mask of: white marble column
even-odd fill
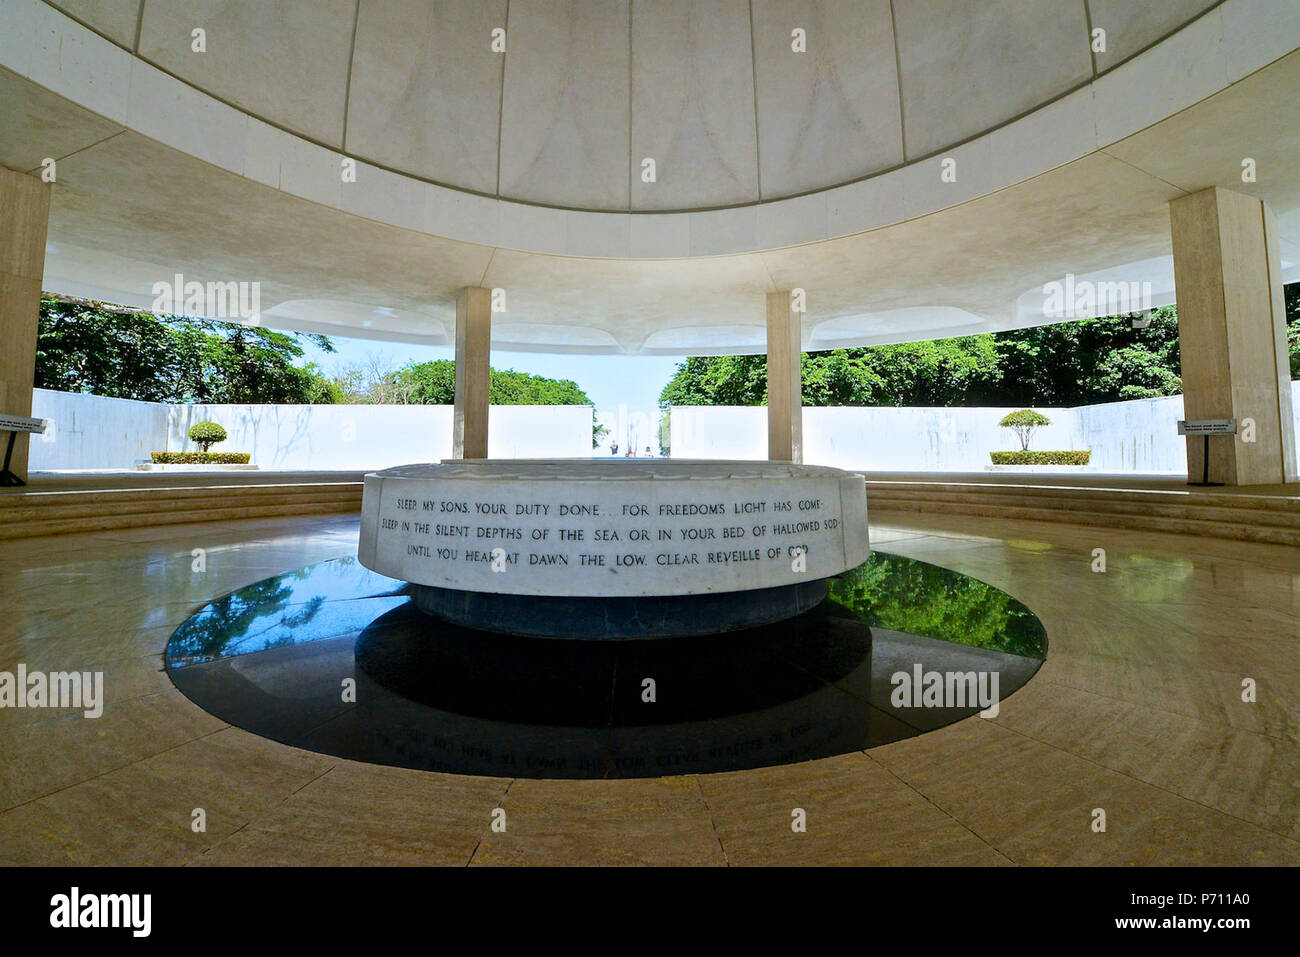
[[[1230,485],[1274,484],[1296,480],[1296,456],[1285,317],[1276,226],[1271,211],[1256,198],[1214,186],[1170,202],[1185,415],[1188,420],[1235,419],[1238,435],[1210,437],[1209,480]],[[1202,475],[1204,438],[1189,436],[1187,442],[1189,477],[1198,481]]]
[[[455,379],[454,392],[453,459],[487,458],[490,373],[490,331],[491,291],[481,287],[465,287],[458,293],[455,336]]]
[[[37,178],[0,168],[0,413],[23,416],[31,416],[40,301],[42,286],[51,186]],[[29,434],[18,433],[15,442],[11,471],[21,479],[27,479],[29,456]],[[0,458],[9,435],[0,432]]]
[[[800,315],[792,309],[791,294],[787,291],[768,293],[766,299],[766,332],[768,400],[768,459],[776,461],[802,463],[801,338]]]

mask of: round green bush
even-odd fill
[[[203,452],[207,452],[211,445],[225,441],[227,437],[226,430],[217,423],[209,421],[201,421],[192,426],[187,433],[190,440],[199,445]]]

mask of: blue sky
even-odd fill
[[[621,431],[626,433],[628,424],[639,432],[638,447],[644,448],[647,429],[641,422],[653,422],[658,408],[658,396],[683,357],[649,356],[584,356],[494,351],[490,361],[495,369],[510,369],[560,379],[571,379],[592,398],[597,410],[625,423]],[[317,362],[328,375],[344,367],[364,363],[371,354],[379,354],[393,367],[400,367],[410,361],[428,361],[453,358],[452,348],[331,336],[337,352],[325,353],[303,339],[306,360]]]

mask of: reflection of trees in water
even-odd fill
[[[1113,556],[1109,562],[1112,572],[1120,571],[1124,574],[1113,574],[1095,577],[1105,580],[1105,587],[1118,589],[1124,598],[1133,602],[1145,604],[1164,602],[1187,601],[1197,567],[1191,560],[1130,554]],[[1212,571],[1214,587],[1223,587],[1223,577],[1228,568]]]
[[[243,653],[293,644],[292,629],[305,625],[317,615],[326,601],[326,595],[317,595],[298,606],[293,613],[281,615],[293,594],[293,588],[284,583],[291,579],[302,580],[308,569],[260,581],[216,600],[199,613],[186,621],[173,635],[168,646],[168,661],[186,660],[190,662],[208,660],[224,654]]]
[[[1045,635],[1040,622],[1023,604],[993,586],[924,562],[874,551],[866,563],[832,580],[829,597],[862,617],[869,625],[1023,656],[1041,657],[1045,649]]]

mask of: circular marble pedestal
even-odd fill
[[[415,600],[424,610],[466,626],[511,633],[559,637],[618,638],[722,632],[801,614],[820,599],[826,579],[861,564],[869,554],[864,477],[837,469],[770,462],[515,460],[470,460],[398,467],[366,475],[359,561],[378,573],[412,583]]]

